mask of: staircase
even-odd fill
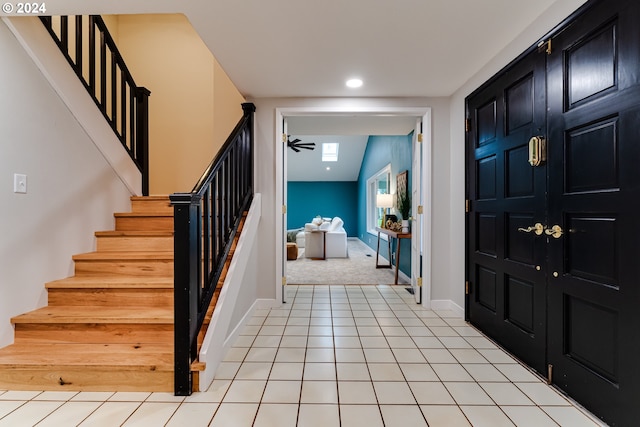
[[[173,392],[174,375],[173,254],[173,210],[168,197],[132,197],[132,213],[115,213],[115,231],[96,232],[97,251],[74,256],[75,276],[45,284],[48,291],[48,306],[11,318],[15,328],[15,343],[0,350],[0,389],[15,390],[130,391],[156,391]]]

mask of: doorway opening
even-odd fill
[[[410,164],[414,172],[410,186],[414,202],[411,247],[412,258],[410,288],[416,298],[416,302],[421,303],[426,307],[430,307],[431,235],[431,110],[427,107],[414,107],[360,108],[295,107],[276,109],[275,125],[277,140],[284,142],[276,146],[276,157],[277,201],[283,208],[282,221],[278,221],[276,234],[277,240],[276,244],[278,260],[276,268],[277,281],[283,285],[277,288],[277,298],[284,301],[286,281],[287,260],[286,243],[287,217],[287,156],[299,154],[287,149],[287,135],[309,135],[327,133],[327,129],[332,129],[331,133],[345,134],[345,122],[355,122],[350,125],[353,130],[367,122],[369,127],[356,133],[362,135],[391,134],[387,131],[379,131],[381,124],[391,126],[392,122],[412,124]],[[332,121],[338,124],[336,129],[326,124]],[[299,126],[306,127],[313,130],[301,131]],[[371,258],[371,268],[375,269],[375,261]],[[367,238],[376,238],[367,232]],[[324,130],[318,132],[319,127]],[[395,135],[404,133],[399,131]],[[417,214],[419,210],[423,213]]]

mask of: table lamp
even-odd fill
[[[384,209],[384,215],[382,221],[381,228],[386,228],[386,219],[389,208],[393,207],[393,194],[377,194],[376,202],[376,206]]]

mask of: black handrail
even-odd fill
[[[149,195],[148,126],[148,99],[150,92],[146,88],[137,86],[101,16],[93,15],[87,17],[79,16],[40,17],[45,27],[83,84],[116,135],[142,174],[142,195]]]
[[[242,108],[245,113],[215,158],[190,193],[174,193],[169,196],[174,209],[174,354],[175,361],[174,384],[175,395],[186,396],[191,394],[193,385],[191,363],[197,359],[197,339],[208,309],[219,282],[224,266],[243,214],[248,208],[253,198],[253,115],[256,107],[251,103],[243,103]]]

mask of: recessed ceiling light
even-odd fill
[[[362,80],[357,78],[355,78],[348,80],[346,83],[347,86],[351,88],[357,88],[362,86],[363,85],[363,81]]]
[[[326,170],[330,170],[331,168],[330,167],[326,167]]]

